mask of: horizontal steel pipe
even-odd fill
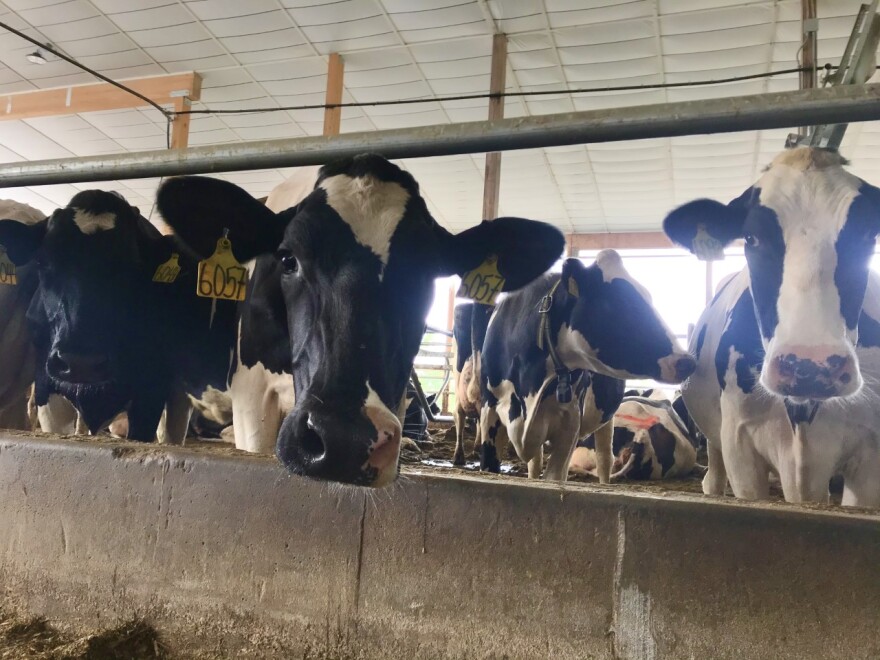
[[[312,137],[215,145],[179,150],[162,150],[78,158],[33,161],[0,165],[0,187],[10,187],[250,170],[321,164],[331,160],[370,151],[393,159],[475,153],[675,136],[880,120],[880,84],[871,84],[607,109],[505,119],[492,122],[473,122],[346,134],[330,137]]]

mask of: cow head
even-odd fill
[[[568,366],[579,365],[592,371],[618,378],[650,378],[669,383],[679,383],[694,371],[695,360],[679,347],[677,341],[653,307],[649,293],[627,272],[618,253],[613,250],[602,250],[590,266],[586,266],[578,259],[569,259],[564,262],[560,284],[554,297],[559,297],[571,308],[559,334],[560,353]]]
[[[28,314],[35,341],[47,357],[46,372],[55,389],[75,403],[93,432],[108,423],[129,402],[133,384],[143,376],[146,363],[153,364],[154,358],[134,349],[161,340],[151,334],[150,304],[152,277],[158,265],[170,257],[171,249],[164,237],[118,194],[98,190],[78,192],[65,208],[59,209],[44,221],[29,225],[11,220],[0,220],[0,244],[4,245],[12,261],[18,265],[34,262],[39,276],[39,286],[32,300]]]
[[[207,255],[226,228],[238,260],[249,260],[262,255],[278,260],[283,295],[286,302],[296,406],[281,425],[276,454],[292,472],[325,480],[383,487],[396,477],[401,431],[399,419],[409,373],[420,344],[437,277],[460,274],[477,267],[490,255],[497,255],[499,272],[506,277],[506,291],[521,287],[549,268],[564,248],[561,232],[545,224],[514,218],[499,218],[453,236],[433,220],[412,176],[378,155],[365,155],[324,166],[313,191],[297,207],[275,214],[232,183],[201,177],[183,177],[167,181],[158,192],[158,206],[165,219],[195,251]]]
[[[802,147],[785,151],[776,158],[756,184],[726,206],[711,200],[696,200],[677,209],[666,218],[664,228],[671,239],[694,252],[697,235],[724,245],[743,237],[756,316],[766,354],[759,381],[769,391],[802,403],[852,395],[861,389],[862,379],[855,351],[858,324],[866,289],[869,266],[880,224],[880,191],[842,169],[847,162],[834,151]]]

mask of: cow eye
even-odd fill
[[[746,246],[751,248],[755,248],[759,246],[759,241],[754,235],[750,234],[746,234],[744,237]]]
[[[287,253],[280,256],[280,260],[285,272],[292,273],[298,271],[299,267],[299,263],[297,259],[291,254]]]

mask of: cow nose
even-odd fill
[[[58,380],[74,383],[92,384],[110,380],[111,376],[110,361],[108,357],[103,355],[67,352],[56,350],[51,353],[47,362],[47,370],[50,376]]]
[[[365,408],[348,414],[341,411],[294,410],[285,420],[280,431],[276,451],[279,460],[293,473],[321,480],[375,487],[385,486],[396,477],[401,434],[400,422],[394,416],[393,423],[378,418],[370,409]]]
[[[675,353],[659,360],[660,376],[658,380],[668,383],[680,383],[691,375],[696,370],[696,363],[693,357],[679,353]]]
[[[766,387],[777,394],[804,399],[819,400],[850,395],[858,391],[861,386],[861,378],[857,363],[852,354],[844,350],[837,350],[821,347],[781,347],[770,358],[762,376]]]
[[[696,368],[696,362],[692,357],[688,356],[679,359],[675,364],[675,373],[677,381],[683,381],[693,374]]]

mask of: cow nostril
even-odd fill
[[[308,462],[312,463],[320,461],[324,456],[326,449],[323,440],[309,419],[300,441],[300,447],[303,458]]]
[[[675,367],[677,379],[684,380],[693,374],[696,368],[696,362],[690,357],[686,357],[678,360]]]
[[[56,378],[61,377],[69,373],[69,366],[63,358],[57,353],[52,353],[47,362],[47,368],[49,375]]]

